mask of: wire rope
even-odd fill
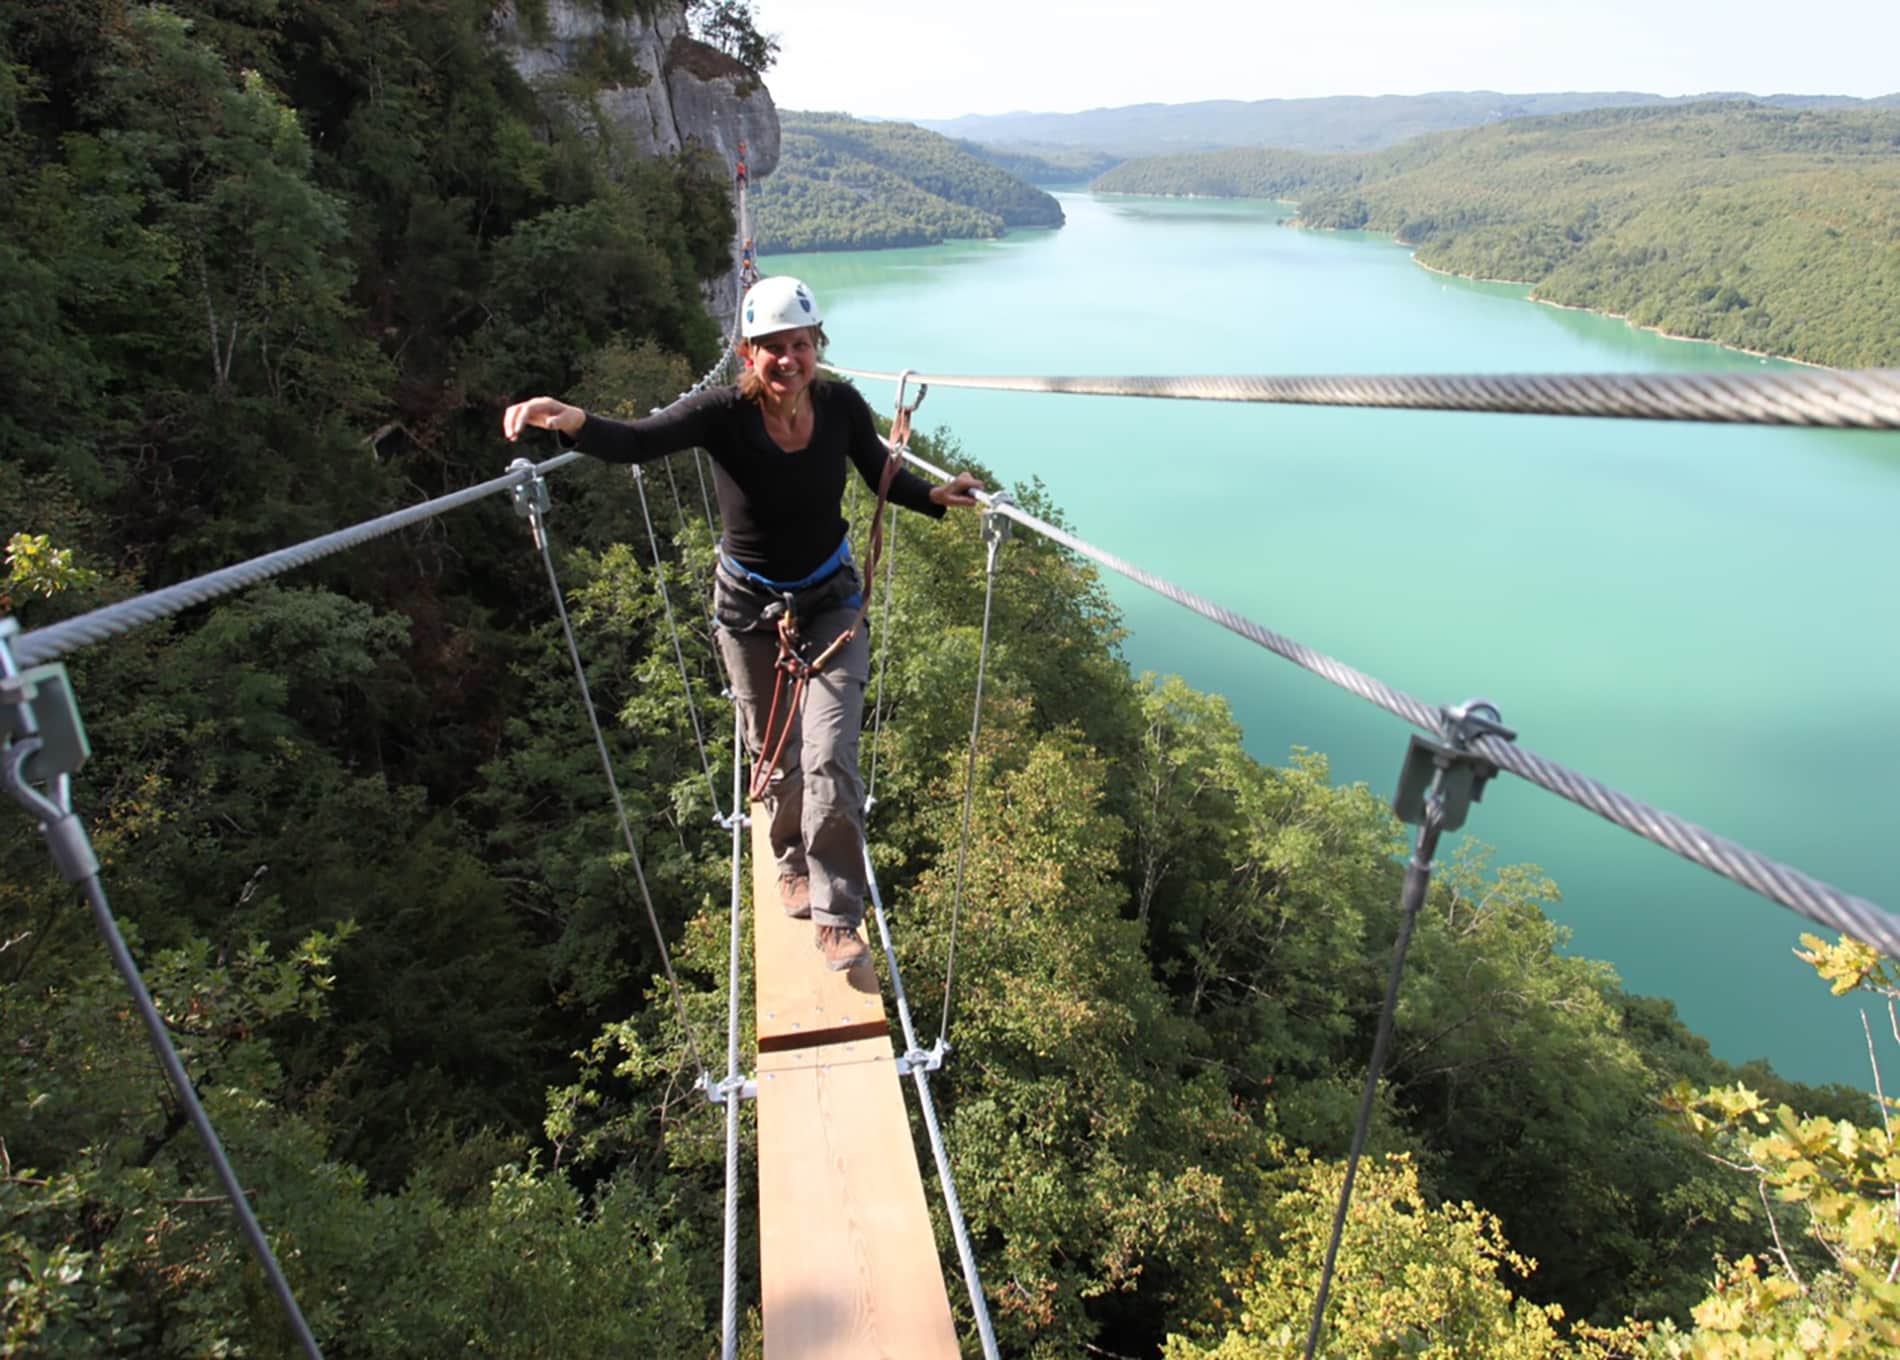
[[[654,574],[677,662],[695,741],[715,818],[722,821],[715,782],[684,656],[680,633],[671,603],[657,536],[650,513],[642,469],[637,465],[630,471],[637,490],[654,564]]]
[[[897,508],[893,506],[889,508],[890,518],[886,534],[884,582],[884,594],[880,626],[876,682],[874,692],[871,756],[865,806],[867,814],[875,804],[882,730],[884,723],[883,697],[891,629],[891,615],[894,592],[894,576],[899,518]],[[866,584],[875,589],[875,582]]]
[[[1885,430],[1900,429],[1900,369],[1837,370],[1805,369],[1754,373],[1718,373],[1232,376],[1106,376],[910,375],[929,386],[1023,392],[1241,402],[1552,415]],[[827,365],[834,372],[857,379],[894,380],[900,375]]]
[[[726,1105],[726,1193],[724,1213],[725,1246],[722,1267],[722,1360],[736,1360],[738,1340],[737,1313],[738,1213],[738,1145],[739,1107],[743,1084],[739,1072],[739,1016],[743,838],[746,821],[736,810],[740,807],[743,757],[742,719],[736,704],[734,710],[733,781],[732,797],[735,811],[729,822],[732,834],[728,987],[728,1074],[721,1087]]]
[[[643,867],[582,662],[540,510],[531,506],[529,516],[534,539],[541,553],[577,683],[624,840],[629,853],[642,900],[655,939],[678,1017],[702,1086],[709,1080],[706,1066],[684,1003],[683,995],[644,872]]]
[[[920,1050],[867,840],[860,839],[866,882],[907,1047],[906,1060],[916,1090],[952,1233],[985,1360],[996,1360],[999,1354],[976,1259],[928,1081],[931,1056]],[[937,1052],[940,1057],[948,1048],[940,1036]]]
[[[967,759],[951,923],[945,970],[944,1000],[940,1023],[939,1041],[945,1041],[952,1011],[954,966],[973,806],[974,784],[981,721],[983,692],[991,634],[991,622],[997,561],[1003,539],[1001,534],[989,533],[986,528],[987,546],[986,582],[981,638],[974,690],[973,713]]]
[[[1474,740],[1473,748],[1501,768],[1830,929],[1870,944],[1890,957],[1900,958],[1900,918],[1869,900],[1844,891],[1802,871],[1751,850],[1694,823],[1632,797],[1514,743],[1484,735]],[[1147,588],[1434,735],[1442,729],[1443,710],[1280,634],[1020,510],[1004,497],[976,491],[978,501],[1028,529]],[[906,460],[943,481],[950,474],[906,449]]]

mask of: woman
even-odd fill
[[[816,299],[802,281],[782,276],[762,280],[749,289],[742,304],[742,374],[736,387],[710,390],[646,419],[620,423],[545,396],[509,406],[502,423],[511,442],[528,426],[558,431],[586,453],[614,463],[642,463],[690,447],[704,447],[713,459],[724,532],[715,584],[716,642],[741,711],[753,761],[773,756],[766,749],[779,651],[779,618],[789,611],[795,622],[798,650],[808,662],[820,657],[861,618],[862,585],[851,557],[841,499],[852,468],[875,490],[888,460],[867,404],[853,387],[821,380],[817,370],[826,340]],[[793,917],[813,919],[816,944],[829,968],[842,971],[869,959],[860,934],[865,892],[860,848],[864,795],[858,772],[858,742],[869,662],[868,630],[860,628],[811,678],[788,733],[782,711],[769,738],[779,753],[764,796],[782,906]],[[904,469],[890,482],[890,502],[938,518],[950,506],[972,506],[981,484],[967,473],[936,487]]]

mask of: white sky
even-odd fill
[[[1147,0],[754,0],[760,28],[781,40],[779,63],[765,77],[778,107],[884,117],[947,118],[969,113],[1060,112],[1133,104],[1489,89],[1508,93],[1623,90],[1669,95],[1724,91],[1872,96],[1900,91],[1900,0],[1591,0],[1470,0],[1449,4],[1385,0],[1291,5],[1270,0],[1194,5]]]

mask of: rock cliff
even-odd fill
[[[781,136],[777,111],[765,86],[729,56],[689,36],[683,3],[657,3],[650,17],[606,18],[600,0],[546,0],[530,5],[506,0],[495,8],[494,38],[522,77],[546,99],[559,101],[584,121],[598,117],[645,155],[670,156],[696,144],[730,167],[737,159],[740,142],[746,144],[748,175],[755,180],[771,174],[779,162]],[[708,289],[708,307],[725,323],[732,318],[737,259],[733,277]]]

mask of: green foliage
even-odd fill
[[[1535,298],[1624,316],[1636,324],[1768,353],[1839,365],[1876,366],[1900,362],[1891,319],[1900,303],[1900,224],[1891,205],[1900,199],[1900,112],[1885,110],[1793,111],[1759,104],[1715,103],[1586,112],[1442,134],[1365,155],[1317,155],[1284,150],[1237,150],[1127,162],[1095,181],[1099,190],[1297,199],[1305,226],[1380,230],[1416,247],[1419,262],[1455,273],[1529,283]]]
[[[782,115],[782,147],[778,170],[751,190],[760,252],[866,248],[935,244],[949,238],[998,237],[1011,227],[1058,227],[1064,219],[1055,199],[943,137],[902,123],[868,123],[832,113],[789,113]]]

